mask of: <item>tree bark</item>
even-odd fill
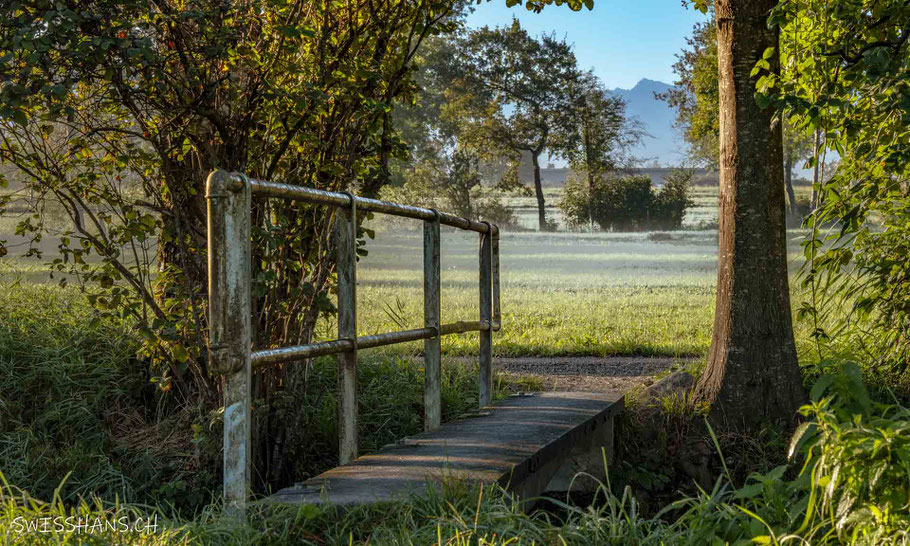
[[[793,159],[791,154],[787,152],[786,157],[784,171],[785,185],[790,205],[791,214],[794,219],[798,219],[799,212],[792,183],[792,177]]]
[[[792,424],[805,397],[798,366],[792,327],[786,255],[784,184],[782,178],[782,134],[780,125],[772,120],[772,109],[762,110],[754,99],[755,81],[749,73],[768,47],[778,47],[778,30],[767,26],[767,17],[777,0],[717,0],[716,5],[718,52],[720,124],[720,198],[718,275],[714,332],[707,367],[696,386],[695,399],[711,404],[711,419],[729,427],[752,429],[765,422]],[[776,70],[777,55],[772,58],[772,69]]]
[[[539,151],[532,150],[531,153],[533,168],[533,175],[538,208],[539,224],[539,231],[548,231],[549,227],[546,220],[545,203],[540,173],[539,157],[540,153]]]

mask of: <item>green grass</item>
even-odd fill
[[[716,271],[716,235],[709,231],[676,232],[667,240],[646,234],[503,233],[501,244],[503,330],[494,335],[494,353],[505,356],[628,355],[703,356],[709,348],[713,319]],[[358,321],[361,335],[423,326],[422,241],[418,232],[391,230],[378,233],[375,241],[368,242],[369,255],[358,263]],[[446,230],[442,237],[442,321],[477,320],[477,237]],[[476,334],[444,338],[443,351],[455,355],[476,354]],[[791,271],[797,269],[799,232],[791,232]],[[407,354],[421,350],[420,344],[386,349],[393,354]],[[319,333],[325,338],[333,337],[334,323],[325,323]]]
[[[47,284],[0,284],[0,471],[10,483],[24,489],[37,498],[50,499],[56,494],[66,501],[97,495],[107,500],[172,503],[185,512],[206,505],[218,494],[221,416],[181,402],[178,396],[162,394],[149,380],[154,374],[136,356],[140,344],[138,334],[118,320],[99,317],[76,289]],[[365,354],[358,368],[361,448],[365,453],[423,430],[423,370],[420,362],[378,354]],[[331,357],[312,361],[304,386],[271,402],[286,405],[287,423],[307,439],[306,445],[292,445],[296,476],[311,476],[336,465],[335,392],[335,362]],[[477,370],[468,365],[450,364],[444,368],[441,384],[442,417],[445,421],[477,408]],[[497,373],[494,378],[494,395],[539,388],[539,381]]]
[[[12,543],[181,544],[596,544],[812,543],[907,544],[906,501],[899,494],[907,479],[906,408],[877,406],[858,422],[829,403],[810,410],[826,436],[813,436],[815,483],[796,461],[790,467],[749,478],[721,476],[712,489],[682,496],[660,517],[646,516],[630,492],[603,488],[589,507],[562,504],[555,510],[525,514],[503,491],[449,484],[445,491],[397,505],[339,511],[315,508],[256,508],[250,527],[239,527],[223,516],[216,501],[219,416],[163,402],[136,356],[137,340],[129,327],[111,319],[98,320],[78,290],[33,282],[47,272],[33,261],[5,261],[0,276],[24,281],[0,286],[0,533]],[[505,233],[502,240],[503,331],[494,336],[497,355],[704,355],[708,347],[713,313],[716,240],[711,232],[693,231],[656,239],[646,234],[561,234]],[[422,252],[419,232],[381,231],[359,266],[359,320],[362,335],[422,325]],[[360,366],[362,446],[365,452],[420,430],[422,406],[422,368],[406,357],[422,350],[419,344],[363,352]],[[305,431],[311,441],[294,453],[298,475],[309,475],[334,465],[334,366],[330,358],[314,362],[305,392],[295,393],[290,407],[296,417],[286,425]],[[477,306],[477,238],[447,231],[443,235],[443,321],[475,319]],[[17,534],[22,525],[44,517],[145,518],[158,514],[159,529],[152,535],[106,531],[99,534]],[[475,406],[475,371],[469,366],[446,366],[442,395],[446,419]],[[476,354],[476,335],[446,337],[444,348],[448,354]],[[535,388],[507,376],[498,376],[497,393]],[[807,323],[796,324],[800,350],[811,360]],[[844,490],[859,500],[849,508],[850,520],[838,520]],[[822,480],[840,480],[836,495],[823,492]],[[321,323],[320,336],[334,338],[334,323]],[[867,467],[878,477],[853,475]],[[852,385],[840,378],[831,385]]]
[[[663,356],[703,356],[709,348],[713,317],[717,235],[711,231],[681,231],[662,238],[646,233],[502,233],[501,250],[503,328],[494,335],[494,353],[501,356],[636,355]],[[419,231],[384,225],[367,245],[368,255],[358,263],[358,319],[360,336],[423,326],[422,239]],[[478,319],[477,236],[447,229],[442,236],[442,322]],[[36,260],[19,258],[0,261],[0,279],[20,279],[24,282],[47,281],[49,272]],[[444,337],[443,350],[450,355],[476,355],[477,334]],[[372,350],[366,354],[406,357],[423,351],[420,342]],[[337,326],[331,318],[318,324],[317,339],[335,339]],[[796,243],[801,232],[792,231],[791,271],[796,269],[799,257]]]
[[[87,539],[93,544],[237,544],[402,545],[425,544],[504,546],[524,544],[603,545],[802,544],[910,545],[910,516],[907,512],[907,484],[910,477],[910,408],[870,401],[855,367],[844,366],[813,388],[813,403],[803,409],[808,424],[795,432],[792,450],[799,455],[786,464],[741,479],[723,471],[710,486],[679,498],[654,516],[644,515],[629,488],[614,492],[609,482],[600,485],[589,505],[579,506],[557,499],[542,501],[551,509],[529,513],[498,487],[474,488],[454,482],[399,503],[344,509],[329,507],[259,505],[251,508],[249,525],[241,525],[223,516],[215,504],[188,520],[174,519],[158,508],[93,501],[65,504],[55,495],[49,503],[35,499],[0,479],[0,526],[16,544],[75,544]],[[66,517],[134,522],[141,517],[143,530],[151,517],[160,526],[152,533],[101,529],[95,534],[68,532]],[[24,533],[27,524],[40,525],[44,517],[62,527],[57,534]],[[721,444],[709,429],[713,449],[720,452]]]

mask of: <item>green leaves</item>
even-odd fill
[[[453,58],[454,69],[450,88],[445,97],[449,104],[442,111],[456,128],[459,143],[480,156],[490,159],[515,156],[534,149],[538,155],[544,150],[557,151],[556,137],[561,131],[570,132],[575,129],[573,114],[575,110],[572,92],[581,77],[570,44],[553,36],[545,35],[538,40],[529,35],[516,20],[511,26],[492,29],[482,28],[471,32],[456,44],[460,54]]]
[[[857,2],[810,0],[790,0],[779,3],[770,21],[781,27],[781,77],[770,92],[780,108],[787,108],[795,123],[812,130],[819,128],[823,143],[820,160],[806,163],[827,176],[814,190],[820,194],[820,203],[812,218],[814,244],[806,247],[807,262],[801,274],[812,296],[813,313],[801,313],[814,322],[814,331],[831,333],[824,339],[819,336],[819,350],[833,343],[838,350],[870,355],[883,370],[902,372],[910,367],[910,344],[904,333],[910,325],[910,291],[907,287],[908,269],[900,265],[895,273],[891,263],[909,252],[910,226],[903,220],[910,206],[910,194],[893,189],[910,181],[910,132],[907,121],[907,82],[910,52],[901,37],[910,23],[910,6],[900,2]],[[824,162],[826,149],[840,161],[835,173]]]
[[[694,159],[716,167],[718,159],[719,110],[716,25],[713,19],[694,25],[692,34],[687,40],[687,47],[678,55],[678,60],[673,66],[673,70],[677,77],[674,87],[658,97],[666,102],[677,111],[676,122],[680,127]],[[696,8],[707,11],[708,2],[696,3]]]
[[[512,7],[524,4],[527,9],[536,13],[540,13],[545,7],[550,5],[561,6],[565,5],[573,11],[580,11],[583,7],[591,11],[594,5],[594,0],[506,0],[507,7]],[[476,0],[480,3],[485,0]]]
[[[53,209],[65,226],[55,272],[77,279],[92,291],[92,302],[105,313],[128,317],[146,336],[145,355],[166,386],[175,378],[196,383],[189,391],[203,393],[212,386],[203,375],[206,342],[205,179],[213,166],[242,171],[251,176],[336,190],[350,188],[372,196],[387,182],[389,159],[401,156],[403,147],[389,118],[395,104],[414,95],[411,61],[415,47],[444,23],[449,29],[453,2],[364,4],[318,3],[305,7],[290,2],[165,2],[151,11],[148,3],[136,0],[89,0],[85,2],[6,2],[0,10],[0,117],[9,137],[0,144],[0,155],[20,169],[25,184],[38,198],[37,210]],[[258,318],[259,345],[288,345],[312,335],[312,317],[334,310],[327,296],[332,285],[326,209],[287,203],[263,203],[253,213],[257,293],[263,297]],[[37,212],[18,228],[36,241],[53,234]]]

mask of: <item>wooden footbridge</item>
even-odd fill
[[[224,509],[242,516],[249,497],[251,465],[251,372],[264,366],[333,354],[338,358],[337,406],[340,466],[268,498],[272,502],[354,504],[380,502],[418,492],[447,479],[486,483],[498,483],[525,499],[549,490],[566,490],[576,471],[602,468],[602,449],[612,450],[613,417],[623,406],[623,397],[613,393],[548,393],[517,395],[492,405],[492,333],[501,329],[499,246],[499,229],[494,225],[427,209],[310,188],[257,180],[220,170],[212,173],[207,181],[211,369],[224,375]],[[251,336],[251,201],[254,196],[314,203],[338,208],[334,234],[337,250],[338,340],[274,349],[253,350]],[[356,221],[359,211],[382,213],[424,221],[424,328],[357,337],[356,312]],[[424,415],[425,432],[358,458],[357,437],[356,363],[358,350],[423,339],[425,356]],[[441,224],[479,233],[479,320],[442,323],[440,304],[440,229]],[[479,408],[476,414],[444,424],[440,422],[441,335],[479,331],[478,369]]]

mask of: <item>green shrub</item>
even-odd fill
[[[685,210],[692,204],[687,195],[692,176],[692,171],[675,170],[668,175],[662,188],[655,191],[648,176],[623,176],[616,173],[610,173],[596,176],[592,183],[585,178],[572,177],[567,182],[562,199],[558,205],[570,227],[579,227],[596,223],[604,231],[676,230],[681,226]]]
[[[688,197],[688,192],[693,176],[693,170],[674,169],[665,176],[664,183],[660,190],[653,197],[650,215],[650,228],[663,230],[672,229],[677,229],[681,226],[686,209],[693,203]]]
[[[471,153],[461,150],[456,150],[449,154],[444,154],[405,165],[400,165],[400,171],[395,180],[399,183],[386,186],[382,189],[381,198],[405,204],[432,208],[464,217],[486,221],[505,227],[518,227],[517,216],[504,200],[512,195],[530,195],[529,190],[519,182],[516,176],[507,173],[496,180],[496,176],[482,168],[477,157]]]
[[[904,391],[910,393],[910,293],[910,209],[910,192],[906,183],[898,183],[888,171],[877,177],[847,170],[857,178],[841,175],[826,184],[819,207],[807,222],[812,234],[802,243],[805,260],[800,272],[801,284],[808,296],[801,306],[798,316],[812,324],[820,358],[846,352],[862,355],[863,360],[892,375],[892,383],[901,382]]]

